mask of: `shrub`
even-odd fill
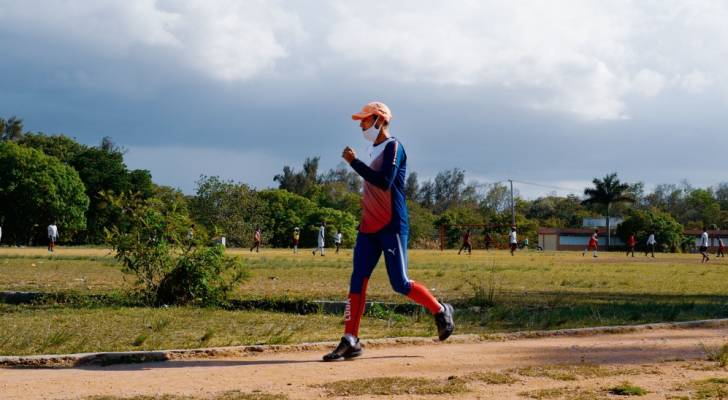
[[[247,276],[246,271],[239,260],[225,256],[222,245],[208,245],[204,235],[197,234],[192,242],[186,238],[190,223],[189,218],[183,208],[172,202],[163,203],[157,199],[143,199],[137,195],[125,194],[118,196],[105,193],[105,197],[110,207],[120,208],[122,217],[119,224],[106,231],[107,241],[116,251],[115,258],[121,262],[125,272],[133,274],[137,277],[137,283],[143,299],[150,304],[191,304],[208,305],[219,304],[225,301],[233,287]]]

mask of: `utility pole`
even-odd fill
[[[510,188],[510,195],[511,205],[512,223],[512,227],[516,226],[515,225],[515,208],[513,192],[513,180],[509,178]]]

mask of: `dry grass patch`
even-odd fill
[[[248,393],[244,393],[237,391],[229,391],[210,397],[180,396],[178,395],[156,395],[146,396],[148,395],[129,397],[105,396],[97,396],[89,397],[83,400],[204,400],[286,400],[289,398],[285,395],[281,394],[273,394],[258,392]]]
[[[378,395],[382,396],[405,395],[449,395],[463,393],[468,391],[465,380],[457,378],[452,378],[444,380],[421,378],[395,377],[382,377],[378,378],[336,381],[330,383],[314,386],[325,389],[327,395],[332,397]]]
[[[559,388],[553,388],[543,389],[518,393],[519,396],[540,400],[606,400],[607,396],[595,391],[581,389],[579,388],[561,387]]]
[[[673,398],[683,398],[691,400],[721,400],[728,399],[728,378],[724,377],[715,377],[713,378],[693,381],[686,384],[679,385],[674,388],[674,390],[682,392],[687,392],[687,396],[676,397]]]
[[[573,381],[592,378],[625,375],[632,375],[639,372],[627,369],[621,370],[613,370],[590,364],[582,364],[580,365],[557,365],[531,366],[512,369],[508,371],[526,377],[540,377],[563,381]]]
[[[501,385],[505,384],[509,385],[521,381],[508,373],[490,372],[474,372],[461,378],[469,382],[482,382],[487,384],[496,385]]]

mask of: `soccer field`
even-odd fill
[[[458,255],[456,251],[409,250],[409,275],[411,279],[424,283],[439,296],[448,300],[465,300],[471,298],[477,289],[492,289],[498,294],[565,294],[651,296],[722,296],[728,294],[728,261],[713,258],[710,263],[701,264],[699,254],[658,254],[655,259],[638,254],[633,258],[620,253],[601,253],[597,259],[574,252],[550,252],[520,251],[513,257],[506,251],[475,251],[472,256]],[[44,249],[1,248],[0,253],[0,290],[104,292],[132,286],[133,276],[124,275],[109,250],[97,248],[60,248],[51,257]],[[311,255],[310,251],[302,250],[296,255],[284,249],[265,249],[258,253],[229,248],[228,254],[241,257],[250,269],[251,278],[239,287],[236,298],[283,297],[317,300],[340,300],[346,297],[351,267],[352,251],[348,249],[336,254],[329,250],[324,257]],[[402,302],[408,301],[390,289],[384,263],[381,258],[369,285],[368,296],[371,300]]]
[[[602,253],[599,258],[584,257],[579,253],[521,251],[514,257],[503,251],[488,252],[477,251],[471,256],[457,255],[456,251],[412,250],[409,255],[410,278],[424,283],[439,297],[456,305],[457,333],[487,333],[503,331],[545,329],[728,317],[728,263],[716,258],[708,264],[700,264],[699,256],[688,254],[660,254],[654,259],[638,255],[633,258],[620,253]],[[1,306],[0,325],[12,328],[0,331],[0,354],[21,354],[211,346],[262,343],[289,343],[316,340],[336,340],[342,329],[340,315],[315,314],[303,315],[258,310],[234,311],[210,308],[178,307],[168,309],[73,303],[12,306]],[[0,289],[85,294],[117,294],[133,287],[133,277],[124,274],[107,249],[60,248],[50,257],[44,249],[2,248],[0,252]],[[297,256],[286,250],[264,249],[258,254],[230,248],[229,253],[243,258],[251,273],[250,279],[236,290],[234,297],[240,299],[264,299],[343,300],[346,296],[351,266],[351,249],[336,255],[329,251],[324,258],[302,250]],[[362,322],[364,337],[427,336],[434,334],[434,326],[428,315],[402,315],[376,311]],[[392,302],[408,302],[407,298],[393,292],[389,286],[385,267],[382,260],[370,282],[368,300]]]

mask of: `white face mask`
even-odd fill
[[[379,134],[381,127],[380,128],[376,128],[376,124],[378,121],[378,117],[371,126],[367,129],[362,132],[365,139],[366,140],[373,143],[377,138]]]

